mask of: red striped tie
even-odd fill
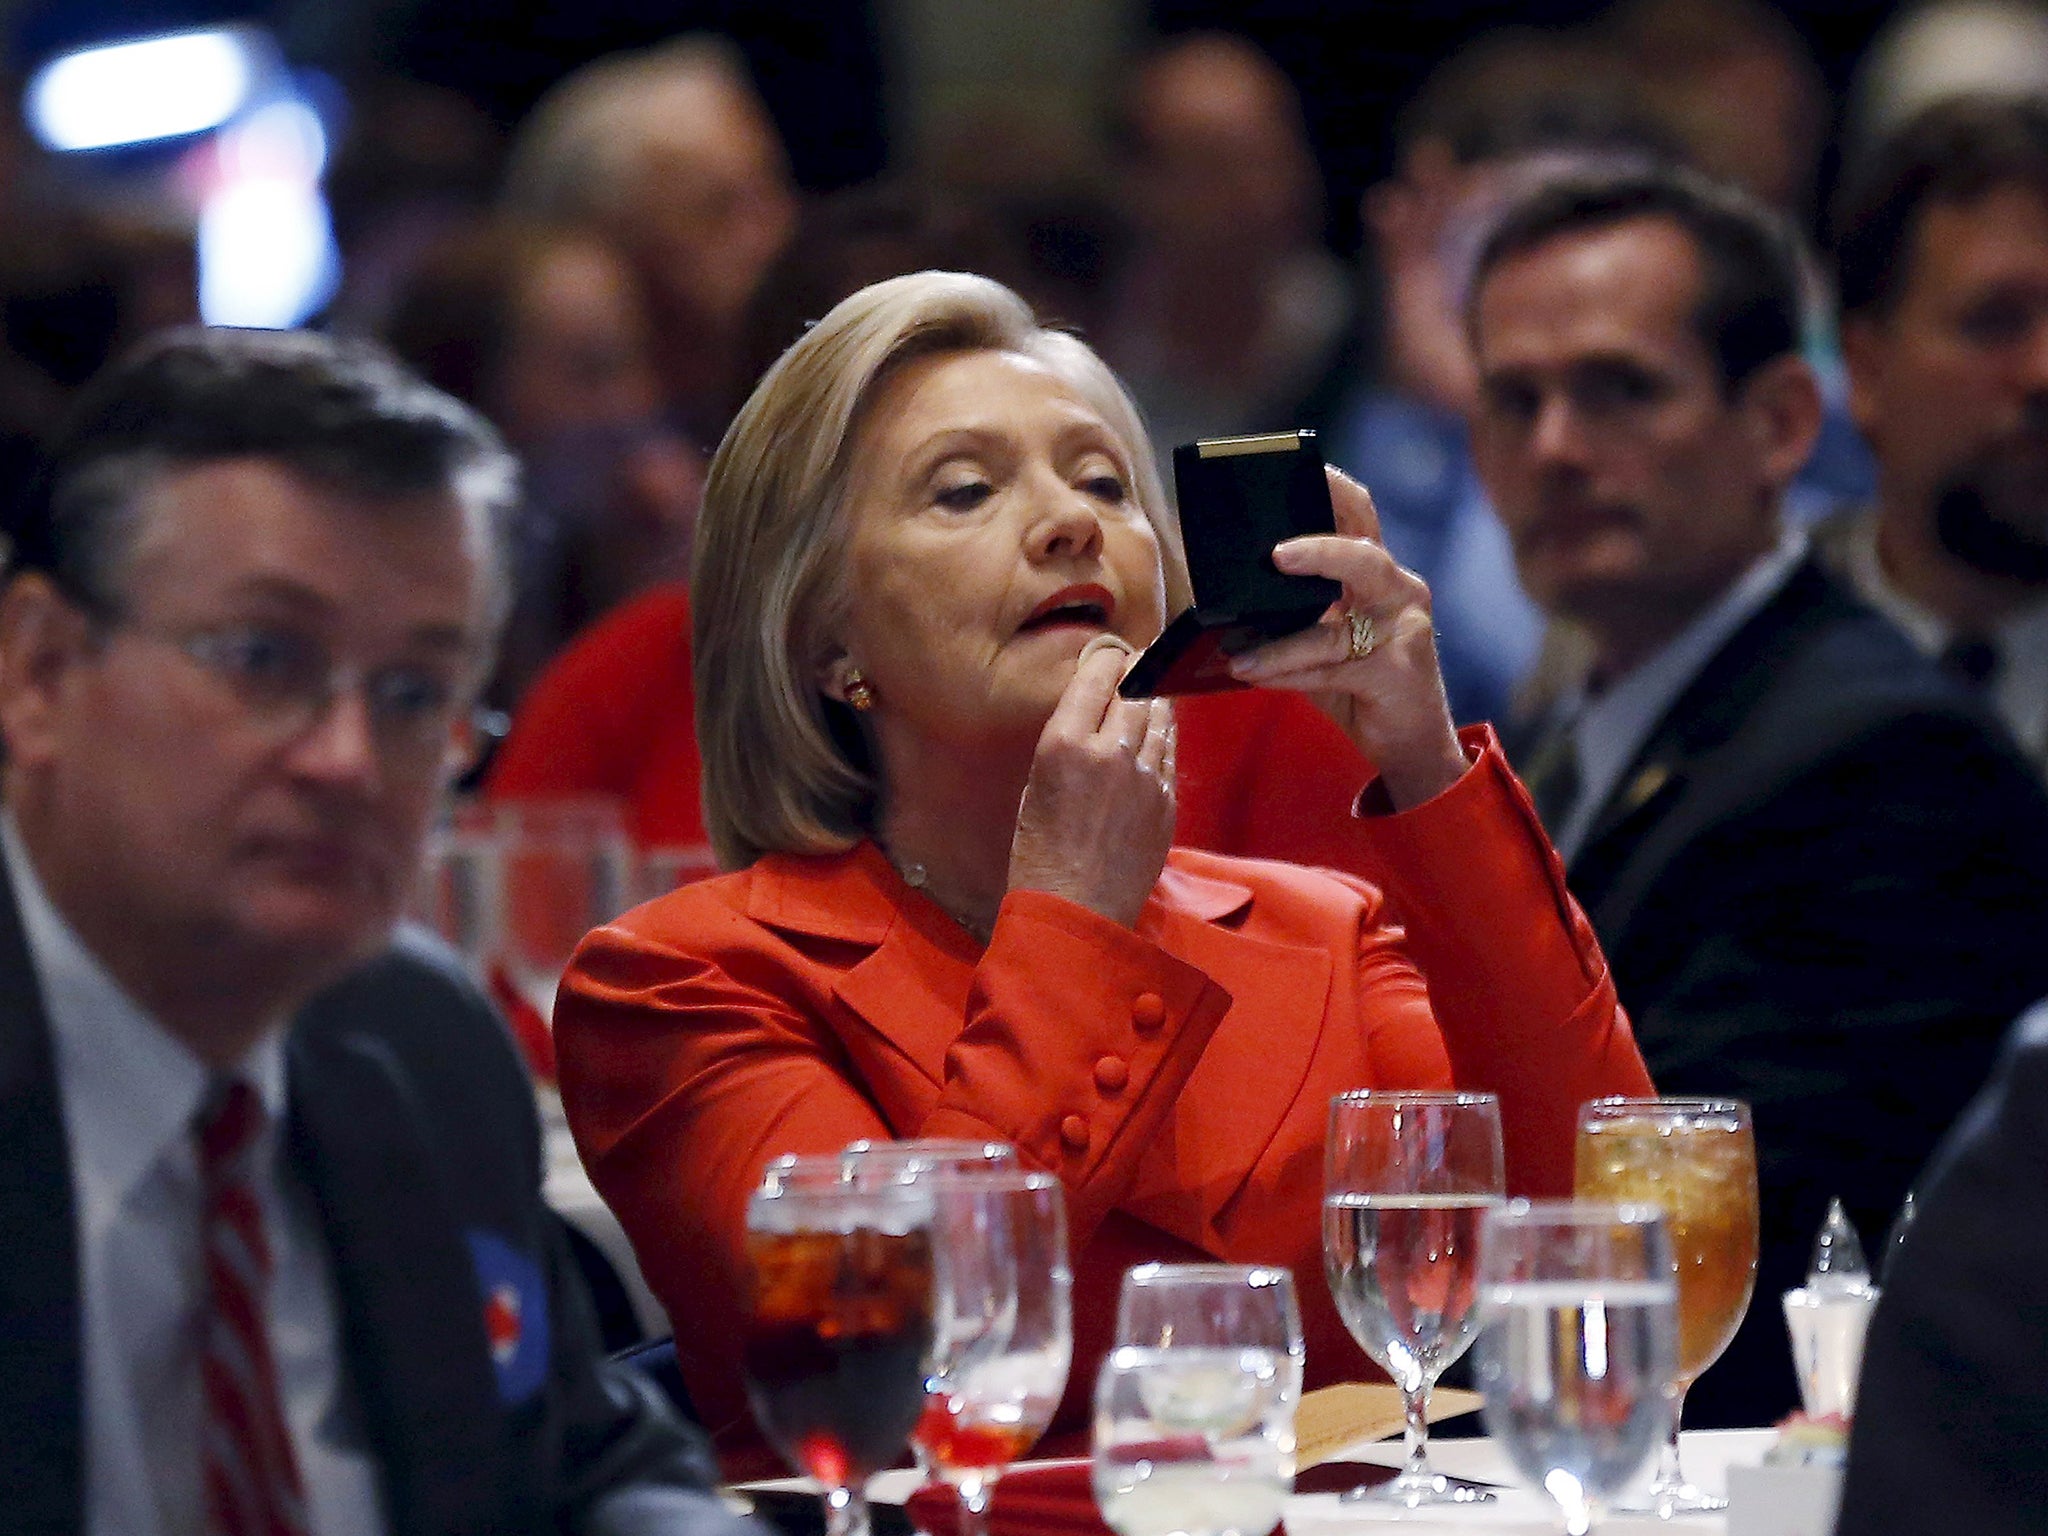
[[[305,1536],[308,1525],[298,1471],[280,1399],[267,1322],[271,1257],[257,1201],[255,1172],[266,1114],[254,1088],[237,1078],[215,1085],[195,1124],[204,1201],[203,1248],[209,1304],[201,1364],[203,1412],[201,1450],[207,1529],[211,1536]]]

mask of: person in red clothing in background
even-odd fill
[[[508,800],[607,795],[624,804],[632,833],[643,848],[706,844],[692,679],[688,588],[673,583],[650,590],[601,619],[544,670],[527,695],[485,784],[487,797]],[[1373,768],[1337,727],[1302,696],[1260,689],[1193,696],[1177,701],[1178,753],[1177,846],[1344,868],[1348,849],[1332,831]]]
[[[768,1159],[871,1137],[958,1136],[1003,1140],[1063,1180],[1076,1262],[1076,1360],[1049,1444],[1073,1444],[1127,1264],[1180,1257],[1318,1267],[1327,1099],[1357,1086],[1466,1087],[1499,1093],[1512,1193],[1567,1192],[1579,1103],[1650,1087],[1595,939],[1564,888],[1561,865],[1487,726],[1456,734],[1444,698],[1424,585],[1386,556],[1364,488],[1332,475],[1338,534],[1280,545],[1276,565],[1341,581],[1345,595],[1321,623],[1237,659],[1239,677],[1315,698],[1353,766],[1340,792],[1296,794],[1284,761],[1267,767],[1274,826],[1298,825],[1358,876],[1173,848],[1179,771],[1174,707],[1114,697],[1127,654],[1155,637],[1184,578],[1143,426],[1101,359],[986,277],[927,272],[877,283],[841,303],[782,357],[738,415],[709,471],[694,580],[693,661],[706,829],[726,875],[676,890],[589,935],[564,977],[554,1016],[564,1102],[586,1169],[632,1239],[644,1273],[672,1317],[682,1373],[732,1477],[773,1470],[740,1393],[745,1203]],[[1311,1385],[1365,1369],[1322,1287],[1301,1289]],[[1342,768],[1304,761],[1301,778],[1333,785]]]

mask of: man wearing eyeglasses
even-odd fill
[[[20,521],[0,606],[0,846],[0,1234],[0,1478],[7,1530],[104,1536],[185,1533],[732,1531],[700,1444],[636,1378],[601,1363],[588,1308],[539,1199],[540,1151],[530,1092],[500,1025],[445,957],[394,931],[439,794],[475,744],[471,711],[505,600],[499,532],[515,481],[509,456],[483,421],[372,352],[307,336],[185,330],[114,367],[85,393]]]

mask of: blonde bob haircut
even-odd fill
[[[991,279],[962,273],[923,272],[877,282],[840,302],[771,366],[733,421],[710,464],[696,536],[692,586],[694,681],[706,828],[721,867],[737,870],[769,852],[816,854],[843,850],[868,834],[882,785],[852,710],[822,693],[819,680],[844,614],[849,482],[857,432],[882,382],[910,359],[948,352],[1004,351],[1047,366],[1108,423],[1124,451],[1135,498],[1160,540],[1170,613],[1186,603],[1188,587],[1179,541],[1139,413],[1106,365],[1078,337],[1042,327],[1020,297]]]

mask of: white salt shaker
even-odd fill
[[[1852,1416],[1865,1331],[1880,1290],[1873,1283],[1856,1233],[1837,1199],[1833,1201],[1816,1241],[1813,1259],[1805,1286],[1784,1293],[1783,1302],[1804,1408],[1808,1414]]]

